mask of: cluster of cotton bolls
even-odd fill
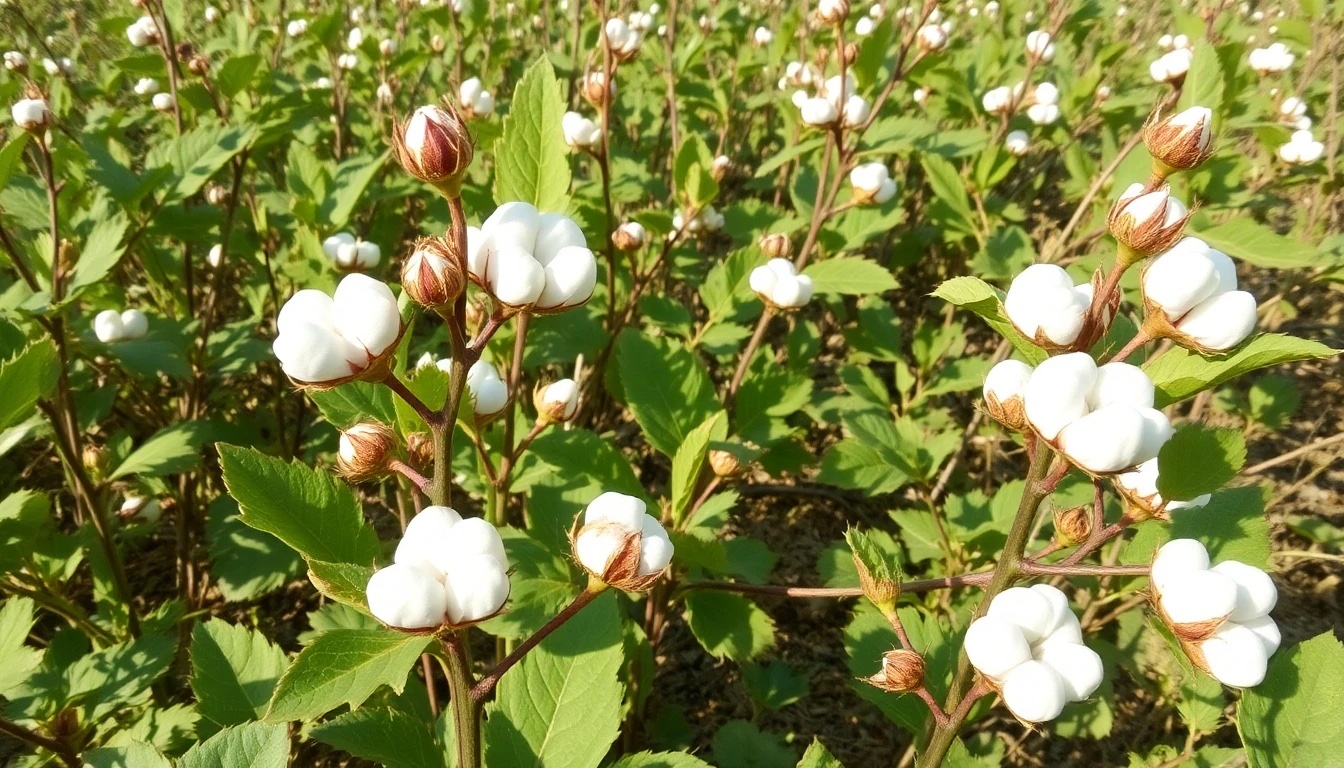
[[[495,102],[492,94],[484,88],[482,81],[477,77],[471,77],[461,83],[459,87],[459,103],[465,117],[469,119],[488,116],[494,112]]]
[[[506,309],[516,311],[525,309],[535,313],[556,312],[581,305],[591,299],[596,283],[596,260],[581,229],[572,219],[560,213],[542,213],[526,202],[509,202],[501,206],[477,228],[469,226],[467,234],[467,263],[470,278]]]
[[[315,289],[299,290],[284,304],[277,318],[278,335],[273,344],[273,351],[286,374],[297,383],[323,386],[337,384],[365,373],[384,360],[401,336],[402,326],[400,313],[396,299],[386,284],[356,272],[343,278],[332,296]]]
[[[362,239],[348,232],[340,232],[325,239],[322,247],[327,256],[337,268],[345,271],[360,270],[368,270],[378,266],[381,260],[381,248],[376,244]]]
[[[582,524],[572,538],[572,548],[577,562],[593,577],[610,586],[633,591],[647,589],[668,567],[674,552],[674,547],[665,529],[657,519],[648,514],[645,502],[635,497],[615,492],[605,492],[589,503],[582,515]]]
[[[628,14],[627,19],[629,25],[635,32],[645,33],[653,28],[656,15],[660,12],[661,8],[656,2],[646,11],[633,10]]]
[[[44,98],[24,98],[15,102],[11,108],[11,115],[16,125],[20,128],[27,131],[42,131],[51,123],[52,113]]]
[[[511,591],[507,572],[509,564],[500,535],[494,527],[480,518],[464,518],[447,506],[429,506],[422,510],[407,524],[405,533],[395,552],[394,563],[375,572],[366,586],[367,603],[373,616],[390,627],[407,630],[432,630],[445,626],[460,627],[487,619],[502,611]]]
[[[1183,648],[1194,664],[1225,685],[1242,688],[1257,686],[1265,677],[1269,658],[1279,647],[1282,638],[1276,623],[1269,615],[1277,601],[1277,590],[1270,576],[1261,569],[1230,559],[1211,566],[1209,554],[1203,544],[1193,539],[1176,539],[1162,546],[1152,561],[1150,576],[1151,596],[1161,616],[1181,642]]]
[[[1278,155],[1284,162],[1294,165],[1306,165],[1319,161],[1324,154],[1325,147],[1323,142],[1316,140],[1310,130],[1297,130],[1292,133],[1289,142],[1280,146],[1278,150]]]
[[[806,305],[812,297],[814,287],[811,279],[808,275],[798,274],[793,263],[785,258],[772,258],[764,265],[755,268],[749,275],[749,286],[768,306],[778,309],[796,309]]]
[[[1263,77],[1272,74],[1280,73],[1290,69],[1295,60],[1294,56],[1283,42],[1276,42],[1266,47],[1253,49],[1248,56],[1250,67]]]
[[[889,171],[885,164],[878,162],[871,162],[856,166],[850,173],[849,179],[854,191],[854,201],[859,204],[884,204],[896,194],[897,184],[890,176]]]
[[[567,111],[562,119],[562,129],[566,143],[571,148],[581,150],[589,150],[601,143],[602,129],[598,122],[573,111]]]
[[[976,619],[967,630],[964,646],[969,661],[1000,693],[1005,705],[1020,720],[1030,723],[1045,722],[1057,718],[1067,703],[1085,700],[1097,690],[1104,678],[1104,666],[1100,657],[1083,643],[1080,623],[1069,607],[1067,597],[1055,587],[1039,583],[1030,587],[1013,587],[1003,591],[992,600],[985,616]]]
[[[101,311],[95,316],[92,326],[96,338],[102,343],[109,344],[139,339],[147,335],[149,328],[148,317],[139,309],[128,309],[120,312],[110,309]]]
[[[802,120],[809,125],[820,127],[832,126],[839,120],[845,127],[855,127],[864,123],[869,117],[871,108],[867,100],[856,94],[857,82],[852,73],[846,72],[844,76],[833,76],[818,85],[811,96],[804,90],[795,91],[792,98],[794,105],[799,109]]]
[[[1206,352],[1223,352],[1239,345],[1255,329],[1257,301],[1250,293],[1238,289],[1235,265],[1231,258],[1196,237],[1185,237],[1169,250],[1157,256],[1144,269],[1141,282],[1148,325],[1155,325],[1159,335],[1172,338],[1184,346]]]
[[[723,215],[712,206],[706,205],[698,211],[694,217],[687,221],[683,212],[677,211],[673,217],[672,232],[668,237],[673,237],[682,230],[693,235],[716,232],[722,229],[725,223]]]
[[[807,88],[823,82],[824,76],[820,69],[812,62],[802,62],[794,60],[786,64],[784,75],[779,79],[778,86],[780,90]]]

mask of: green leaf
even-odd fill
[[[96,748],[82,752],[80,758],[86,768],[173,768],[172,762],[151,745],[138,741],[134,741],[129,744]]]
[[[694,133],[687,133],[677,152],[674,165],[674,177],[677,187],[686,199],[686,203],[692,208],[701,208],[714,200],[718,193],[720,187],[711,172],[714,156],[701,135]]]
[[[373,566],[348,563],[333,563],[316,560],[308,560],[308,575],[311,582],[320,593],[340,603],[354,607],[367,614],[366,586],[374,571]]]
[[[1206,229],[1191,234],[1206,241],[1209,245],[1236,258],[1256,266],[1271,268],[1293,268],[1318,266],[1322,255],[1312,247],[1276,233],[1268,227],[1247,217],[1237,217]]]
[[[624,686],[619,676],[624,660],[620,618],[615,593],[609,592],[597,598],[547,638],[501,680],[495,701],[487,707],[484,729],[485,761],[490,768],[514,768],[556,766],[591,768],[598,766],[618,735]]]
[[[911,478],[903,471],[879,448],[862,439],[846,438],[832,445],[824,454],[821,467],[816,478],[816,482],[865,492],[874,495],[892,492],[908,482]]]
[[[958,277],[942,282],[932,295],[958,306],[969,309],[985,320],[992,328],[1009,341],[1020,355],[1031,365],[1037,365],[1047,357],[1046,353],[1020,333],[1007,318],[999,293],[991,285],[976,277]]]
[[[833,258],[815,263],[805,269],[804,273],[812,279],[815,293],[822,294],[861,295],[877,294],[894,289],[899,285],[892,273],[882,266],[868,259],[853,257],[851,258]]]
[[[47,397],[55,387],[58,373],[56,351],[51,341],[43,340],[29,345],[10,359],[0,364],[0,413],[0,429],[7,428],[28,418],[32,413],[37,400]]]
[[[524,201],[532,204],[542,211],[564,211],[568,204],[570,173],[569,160],[562,127],[565,105],[552,66],[547,58],[542,57],[526,71],[515,87],[509,113],[502,121],[503,133],[492,154],[495,161],[494,199],[497,205],[512,201]]]
[[[708,452],[710,440],[719,432],[726,430],[726,412],[718,411],[688,435],[677,450],[673,458],[672,473],[672,521],[680,521],[689,509],[694,499],[700,475]]]
[[[708,652],[718,658],[729,658],[739,662],[753,658],[774,645],[774,623],[768,615],[752,601],[733,593],[696,589],[688,594],[685,604],[688,623],[695,637]]]
[[[100,219],[85,239],[78,257],[69,288],[69,294],[74,294],[82,288],[99,282],[117,265],[125,250],[121,243],[128,225],[124,216],[119,214]]]
[[[842,764],[829,752],[819,739],[814,739],[796,768],[844,768]]]
[[[261,723],[250,723],[225,729],[186,752],[178,762],[178,768],[238,768],[243,765],[252,768],[285,768],[288,763],[290,742],[287,728],[283,725],[273,725]]]
[[[230,98],[248,87],[262,61],[260,54],[253,53],[243,55],[233,56],[226,60],[218,69],[214,76],[215,82],[220,91],[225,97]]]
[[[350,159],[342,163],[330,187],[331,195],[324,201],[319,216],[333,228],[343,227],[347,224],[353,211],[369,185],[382,169],[389,153],[385,152],[377,156],[363,156]]]
[[[625,756],[610,767],[613,768],[713,768],[709,764],[691,754],[668,752],[652,753],[648,751]]]
[[[236,503],[230,497],[222,496],[210,504],[207,514],[206,532],[212,577],[226,601],[247,601],[278,588],[302,573],[303,560],[295,551],[271,534],[250,527],[241,521]]]
[[[1344,721],[1338,714],[1344,706],[1344,646],[1328,631],[1317,637],[1277,653],[1271,660],[1264,683],[1244,692],[1236,720],[1252,768],[1309,768],[1337,764],[1344,749]]]
[[[1140,524],[1135,535],[1126,546],[1122,561],[1128,564],[1147,564],[1158,547],[1170,539],[1193,538],[1204,542],[1214,562],[1232,559],[1263,569],[1270,569],[1270,549],[1269,524],[1265,516],[1265,492],[1260,486],[1244,486],[1215,492],[1207,506],[1171,512],[1171,522],[1149,521]]]
[[[937,200],[945,205],[952,218],[947,224],[965,234],[973,234],[977,231],[970,198],[966,190],[966,183],[953,163],[937,154],[923,154],[921,160],[929,185],[934,192]]]
[[[778,735],[762,731],[754,724],[744,720],[730,720],[719,729],[714,738],[713,750],[716,763],[723,768],[794,768],[796,755]]]
[[[422,721],[403,712],[387,708],[366,708],[347,713],[315,727],[311,732],[312,737],[337,749],[388,768],[444,768],[442,750]]]
[[[361,507],[354,493],[329,474],[294,461],[289,463],[248,448],[217,443],[225,485],[240,507],[242,521],[252,527],[273,534],[308,559],[328,562],[370,564],[378,554],[379,546],[373,529],[365,523]]]
[[[182,473],[199,465],[201,446],[206,436],[204,422],[181,422],[159,431],[128,456],[108,477],[113,480],[130,475],[140,475],[146,477],[156,477]]]
[[[265,717],[266,721],[274,723],[313,719],[344,705],[357,707],[384,684],[401,693],[411,667],[433,640],[431,636],[401,633],[387,630],[332,629],[320,635],[300,653],[280,680]]]
[[[653,447],[669,457],[673,456],[689,434],[720,408],[712,383],[701,362],[679,344],[667,339],[654,339],[628,328],[621,333],[617,342],[617,362],[626,397],[635,418]]]
[[[193,627],[191,638],[191,686],[197,700],[197,708],[203,716],[222,726],[236,725],[259,719],[264,716],[275,686],[289,664],[285,653],[260,633],[216,618]]]
[[[1160,450],[1157,490],[1165,500],[1186,501],[1221,488],[1237,474],[1244,465],[1246,457],[1245,439],[1239,430],[1228,428],[1211,428],[1196,424],[1189,424],[1176,431],[1173,436]]]
[[[1280,334],[1261,334],[1230,353],[1207,357],[1180,347],[1175,347],[1145,364],[1143,368],[1153,381],[1157,391],[1156,404],[1159,408],[1182,400],[1254,370],[1295,361],[1334,357],[1338,352],[1319,342]]]
[[[1221,115],[1224,98],[1225,84],[1218,49],[1210,44],[1195,46],[1193,59],[1184,81],[1177,111],[1196,106],[1207,107],[1216,116]]]
[[[360,421],[370,419],[389,424],[396,422],[396,412],[391,391],[386,386],[369,382],[351,382],[329,390],[309,393],[310,398],[322,413],[323,417],[338,429],[345,429]]]
[[[44,652],[27,646],[25,642],[35,622],[34,604],[31,599],[24,597],[9,597],[0,608],[0,658],[5,660],[0,666],[0,696],[23,683],[42,660]]]
[[[191,130],[177,137],[155,144],[146,157],[146,168],[151,169],[171,167],[172,175],[164,185],[167,189],[161,204],[177,202],[199,191],[211,176],[252,143],[259,131],[253,126],[204,125]]]

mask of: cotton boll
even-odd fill
[[[1023,721],[1035,723],[1049,721],[1059,716],[1067,699],[1067,692],[1063,681],[1055,671],[1042,662],[1031,660],[1016,666],[1004,677],[1001,694],[1005,704],[1014,715]]]
[[[335,381],[358,373],[359,366],[351,362],[351,357],[359,352],[329,327],[295,321],[288,330],[283,330],[273,343],[273,352],[280,361],[283,370],[290,378],[302,383]]]
[[[362,274],[352,274],[344,277],[338,285],[332,299],[333,325],[341,336],[365,349],[370,356],[376,357],[391,347],[400,336],[401,328],[400,311],[395,298],[386,284]]]
[[[441,539],[432,559],[435,568],[446,574],[451,563],[479,555],[487,555],[494,558],[501,566],[508,567],[508,562],[501,536],[495,526],[481,518],[467,518],[453,526],[450,535]]]
[[[1067,596],[1062,591],[1055,587],[1047,584],[1035,584],[1028,589],[1041,596],[1050,607],[1050,618],[1047,624],[1046,634],[1051,636],[1055,633],[1070,626],[1078,628],[1078,621],[1070,608]]]
[[[1236,596],[1235,607],[1228,618],[1233,622],[1244,623],[1267,616],[1276,605],[1278,596],[1277,589],[1269,575],[1261,569],[1236,561],[1224,561],[1214,566],[1211,571],[1222,575],[1233,581],[1236,586]]]
[[[1081,644],[1061,644],[1053,645],[1041,653],[1040,661],[1052,669],[1062,681],[1069,701],[1081,701],[1089,697],[1099,688],[1104,676],[1104,666],[1100,657],[1095,651]]]
[[[1185,237],[1169,250],[1155,258],[1143,272],[1142,285],[1145,299],[1157,305],[1171,321],[1177,320],[1200,302],[1217,292],[1220,280],[1217,265],[1209,256],[1210,249],[1204,241],[1191,237]]]
[[[668,566],[673,554],[673,546],[666,531],[659,521],[645,513],[641,521],[641,551],[638,575],[643,576],[661,572]]]
[[[1060,431],[1057,438],[1060,449],[1076,464],[1088,471],[1097,474],[1117,472],[1138,463],[1144,443],[1145,421],[1138,408],[1122,404],[1103,406],[1083,417],[1072,421]]]
[[[473,555],[451,563],[444,572],[444,588],[447,599],[446,613],[451,623],[458,625],[486,619],[499,612],[511,592],[506,571],[499,561],[488,555]]]
[[[1013,623],[997,617],[987,615],[972,622],[965,635],[963,646],[969,660],[981,674],[998,679],[1010,671],[1032,659],[1031,648],[1020,627]]]
[[[366,595],[370,611],[377,619],[390,626],[405,629],[428,629],[440,626],[443,622],[448,609],[449,598],[443,586],[427,571],[414,565],[394,564],[375,572],[367,584]]]
[[[637,530],[641,528],[643,519],[646,515],[647,505],[640,498],[616,492],[605,492],[590,502],[584,513],[584,523],[589,524],[606,521],[631,529]]]
[[[1226,623],[1210,637],[1199,644],[1199,649],[1203,656],[1210,675],[1225,685],[1241,688],[1253,687],[1263,681],[1267,669],[1268,657],[1265,644],[1255,632],[1239,624]]]
[[[1089,413],[1088,398],[1096,380],[1096,363],[1088,354],[1079,352],[1049,358],[1034,370],[1025,387],[1024,398],[1027,419],[1045,440],[1054,440],[1065,427]]]
[[[558,251],[544,269],[544,288],[536,302],[536,309],[543,310],[571,307],[581,305],[591,297],[595,289],[597,273],[595,257],[591,250],[582,246],[566,246]]]
[[[526,250],[513,246],[504,246],[495,251],[489,262],[487,282],[494,295],[501,303],[511,306],[528,306],[534,304],[541,296],[546,286],[545,270]]]
[[[1257,320],[1257,302],[1250,293],[1243,291],[1230,291],[1215,295],[1199,303],[1177,323],[1176,328],[1200,346],[1215,351],[1225,351],[1237,346],[1254,331]]]
[[[107,344],[122,340],[125,334],[120,312],[111,309],[99,312],[95,317],[92,325],[95,335],[100,342]]]

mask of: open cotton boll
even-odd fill
[[[1077,352],[1053,357],[1046,360],[1033,371],[1024,389],[1024,403],[1027,420],[1047,440],[1054,440],[1065,426],[1089,413],[1088,399],[1096,380],[1096,362],[1086,353]]]
[[[1025,391],[1026,385],[1034,369],[1026,363],[1015,359],[1008,359],[999,362],[992,367],[986,377],[983,389],[984,393],[987,397],[991,394],[1001,402],[1006,402],[1013,398],[1021,398]]]
[[[1240,688],[1254,687],[1263,681],[1267,670],[1268,656],[1265,643],[1255,632],[1242,625],[1230,622],[1225,624],[1204,641],[1200,642],[1198,647],[1210,675],[1225,685]]]
[[[473,397],[475,415],[483,417],[500,412],[508,402],[509,394],[506,384],[493,364],[479,359],[467,372],[467,386]]]
[[[769,305],[782,309],[794,309],[804,305],[812,298],[813,286],[810,276],[797,274],[793,263],[784,258],[776,258],[768,261],[765,265],[756,268],[749,274],[749,286]]]
[[[1060,431],[1057,438],[1060,449],[1075,463],[1084,469],[1097,474],[1116,472],[1136,464],[1144,446],[1145,419],[1138,409],[1126,404],[1105,405],[1083,417],[1071,422]]]
[[[411,564],[394,564],[374,572],[366,587],[366,596],[370,611],[378,620],[390,626],[403,629],[430,629],[442,625],[449,608],[449,597],[443,585],[425,569]]]
[[[963,646],[969,660],[975,668],[988,677],[998,679],[1011,670],[1031,660],[1032,654],[1030,644],[1017,624],[996,616],[987,615],[972,622],[965,635]]]
[[[1043,337],[1047,343],[1062,346],[1072,344],[1081,333],[1090,303],[1090,294],[1079,290],[1063,267],[1050,264],[1033,264],[1017,275],[1011,284],[1004,300],[1005,313],[1016,328],[1033,341]]]
[[[353,274],[345,277],[338,285],[332,299],[333,318],[335,330],[352,343],[360,345],[372,356],[377,356],[389,348],[399,337],[401,328],[400,311],[395,297],[385,283],[361,274]]]
[[[1201,302],[1188,312],[1176,325],[1176,329],[1201,347],[1214,351],[1225,351],[1237,346],[1255,330],[1257,319],[1257,302],[1250,293],[1243,291],[1229,291],[1224,293],[1219,293]]]
[[[1156,257],[1144,270],[1142,284],[1145,299],[1159,307],[1170,320],[1176,321],[1200,302],[1217,292],[1221,282],[1219,266],[1210,255],[1211,250],[1203,240],[1186,236],[1169,250]]]
[[[121,313],[120,318],[122,325],[122,334],[124,339],[138,339],[144,337],[149,331],[148,317],[138,309],[128,309]]]
[[[1268,615],[1277,603],[1277,589],[1269,575],[1261,569],[1236,561],[1224,561],[1211,568],[1211,572],[1219,574],[1231,580],[1236,588],[1235,606],[1229,617],[1230,620],[1241,623],[1261,618]]]
[[[96,315],[92,324],[93,331],[100,342],[107,343],[112,343],[122,340],[124,336],[124,329],[120,313],[115,310],[102,310]]]
[[[1034,723],[1048,721],[1058,717],[1067,701],[1067,691],[1063,680],[1054,670],[1042,662],[1030,659],[1014,668],[1003,678],[1001,695],[1005,704],[1013,714],[1021,720]]]
[[[592,577],[617,588],[632,591],[648,589],[661,575],[670,562],[675,548],[659,520],[646,513],[646,504],[638,498],[614,492],[605,492],[592,501],[582,514],[582,525],[572,539],[573,557]]]

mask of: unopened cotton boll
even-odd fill
[[[366,596],[370,611],[378,620],[391,627],[412,630],[432,629],[442,625],[448,610],[448,596],[443,584],[423,568],[408,564],[393,564],[375,572],[366,586]]]
[[[538,420],[543,423],[554,422],[564,422],[573,418],[578,410],[579,385],[572,379],[565,378],[554,382],[538,390],[533,400],[538,412]]]
[[[142,496],[126,496],[117,513],[120,518],[129,522],[144,524],[152,524],[157,522],[161,519],[163,511],[162,505],[158,500]]]
[[[750,273],[749,280],[750,287],[767,305],[780,309],[796,309],[808,304],[813,293],[813,284],[810,276],[798,274],[792,262],[781,258],[772,259],[765,265],[756,268]]]
[[[621,224],[612,235],[613,244],[619,250],[626,252],[637,250],[645,245],[648,239],[648,235],[644,226],[636,221],[629,221]]]
[[[479,230],[468,229],[468,265],[471,278],[504,305],[518,310],[527,309],[535,313],[557,312],[581,305],[591,299],[596,283],[596,261],[579,226],[571,219],[559,213],[542,213],[528,203],[510,202],[501,206],[484,222]]]
[[[480,359],[468,370],[467,385],[472,397],[475,414],[479,417],[488,417],[501,411],[508,402],[509,395],[507,385],[493,364]]]
[[[1306,165],[1314,163],[1323,157],[1325,147],[1323,142],[1315,140],[1310,130],[1298,130],[1292,134],[1289,142],[1281,146],[1278,150],[1278,156],[1285,162],[1292,165]]]
[[[850,9],[849,0],[820,0],[816,11],[817,17],[823,24],[835,25],[843,23],[848,16]]]
[[[311,289],[301,290],[289,299],[282,308],[277,319],[278,335],[273,345],[273,350],[287,376],[301,384],[328,385],[359,376],[390,354],[401,334],[401,318],[396,299],[387,285],[356,272],[343,278],[333,295]]]
[[[159,92],[160,88],[159,82],[153,78],[140,78],[132,90],[138,95],[153,95]]]
[[[582,514],[582,525],[571,541],[574,557],[591,576],[609,585],[628,591],[641,591],[650,588],[667,568],[674,553],[674,547],[663,526],[653,517],[647,514],[645,503],[638,498],[614,492],[605,492],[591,502]]]
[[[1181,238],[1189,213],[1188,209],[1178,200],[1171,196],[1169,186],[1164,185],[1150,192],[1145,192],[1143,184],[1133,183],[1123,192],[1111,209],[1108,215],[1108,227],[1111,234],[1123,246],[1129,249],[1133,256],[1145,256],[1163,252],[1174,246]]]
[[[589,149],[601,142],[602,132],[600,124],[575,112],[571,111],[566,113],[562,119],[562,128],[566,142],[572,149]]]
[[[1201,106],[1193,106],[1177,114],[1161,120],[1151,120],[1144,126],[1144,141],[1154,159],[1173,170],[1188,170],[1197,167],[1212,154],[1212,110]]]
[[[857,166],[850,172],[849,179],[854,191],[854,199],[861,204],[872,203],[880,205],[887,202],[895,195],[897,188],[896,182],[890,176],[887,168],[883,163],[873,162]]]
[[[1026,337],[1046,346],[1064,347],[1074,343],[1081,333],[1091,301],[1090,284],[1075,285],[1064,269],[1056,265],[1046,264],[1033,264],[1015,277],[1004,300],[1005,311],[1013,325]]]
[[[1011,155],[1019,157],[1024,156],[1028,153],[1030,146],[1030,138],[1026,131],[1020,130],[1013,130],[1008,133],[1005,139],[1005,148]]]
[[[1026,38],[1026,50],[1028,55],[1041,61],[1051,61],[1055,54],[1055,46],[1049,33],[1042,30],[1036,30],[1029,33]]]

